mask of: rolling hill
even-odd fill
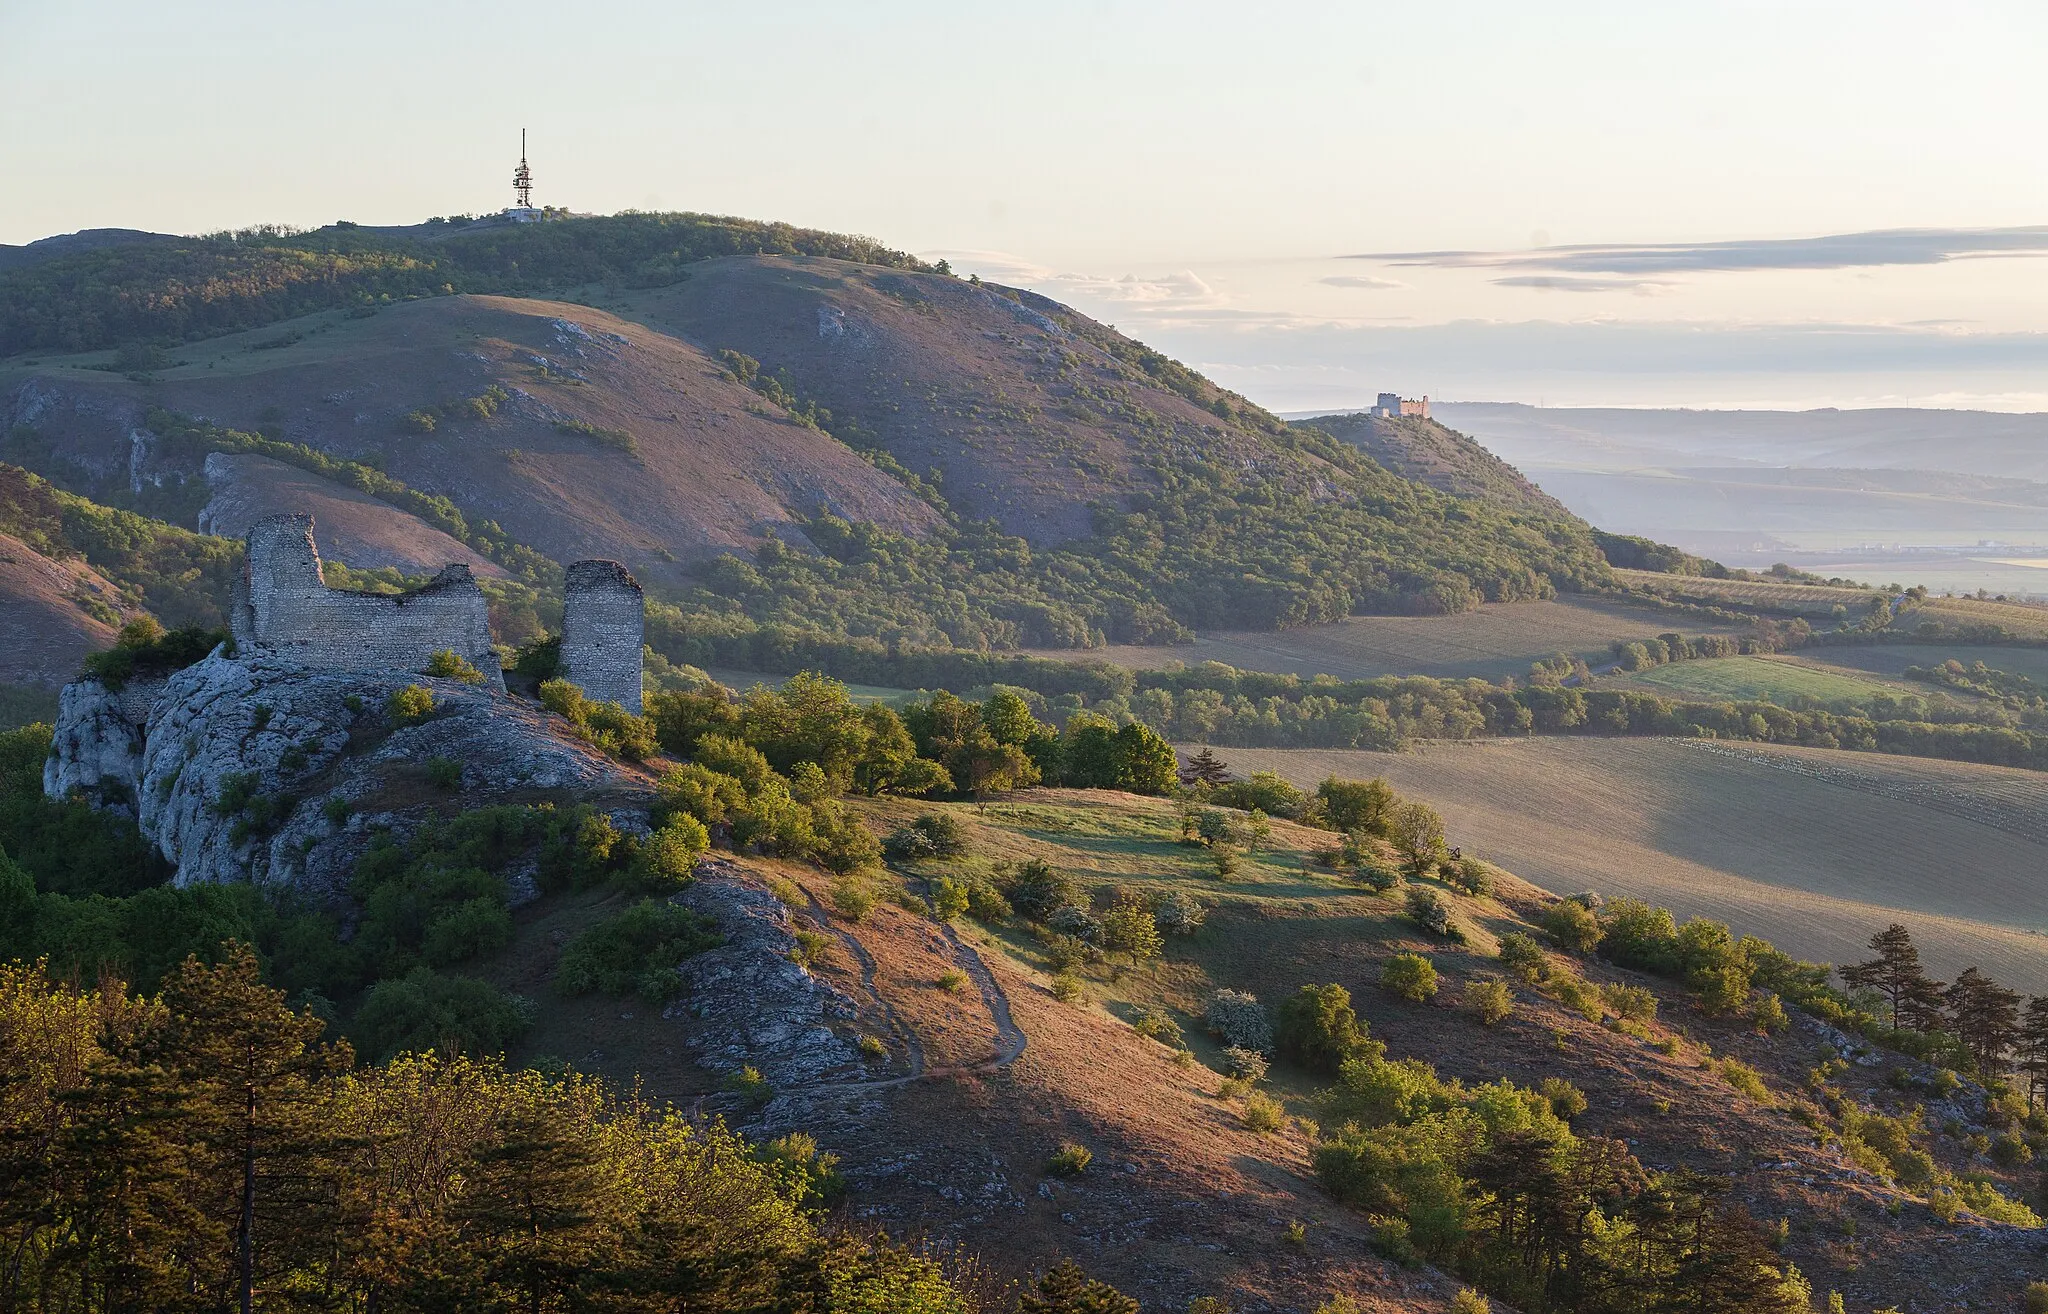
[[[1144,346],[1044,298],[933,271],[870,242],[692,217],[625,216],[530,225],[538,236],[488,224],[89,246],[0,272],[0,343],[92,345],[89,353],[20,355],[0,364],[0,455],[74,492],[188,527],[229,532],[288,501],[335,517],[337,561],[412,570],[463,557],[433,529],[544,587],[555,564],[593,555],[625,560],[664,599],[735,622],[974,649],[1175,641],[1202,627],[1273,629],[1367,613],[1438,614],[1608,582],[1589,528],[1535,494],[1481,498],[1406,477],[1353,444],[1281,421]],[[1489,459],[1463,439],[1432,433],[1473,470]],[[191,292],[212,277],[218,305]],[[362,493],[419,523],[376,511]]]

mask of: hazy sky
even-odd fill
[[[397,222],[506,205],[520,127],[530,128],[538,201],[597,213],[632,207],[704,210],[850,230],[1032,286],[1105,318],[1277,408],[1337,405],[1389,388],[1469,399],[1727,405],[1928,402],[2048,409],[2048,227],[2048,75],[2048,6],[2035,3],[1773,3],[1033,4],[359,3],[346,7],[156,0],[67,5],[0,0],[0,243],[103,225],[195,232],[252,223]]]

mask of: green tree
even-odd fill
[[[1311,1071],[1336,1072],[1343,1063],[1359,1054],[1369,1042],[1366,1031],[1353,1009],[1349,992],[1338,984],[1304,985],[1273,1009],[1274,1046],[1281,1057]]]
[[[1112,906],[1102,917],[1102,944],[1106,951],[1128,953],[1133,964],[1159,956],[1163,950],[1163,941],[1154,912],[1144,896],[1136,890],[1125,888],[1119,890]]]

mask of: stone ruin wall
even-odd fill
[[[331,589],[324,584],[311,514],[300,513],[268,517],[250,528],[232,618],[236,644],[263,648],[286,660],[318,669],[420,671],[436,651],[452,649],[502,687],[501,668],[490,641],[487,601],[466,565],[449,565],[429,584],[407,594],[385,595]]]
[[[636,713],[642,710],[642,652],[644,641],[645,613],[643,589],[619,562],[578,561],[567,568],[560,655],[562,677],[579,686],[588,698],[603,702],[616,702]]]

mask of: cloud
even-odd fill
[[[1599,293],[1627,291],[1640,295],[1656,295],[1671,289],[1676,285],[1668,281],[1650,279],[1594,277],[1543,274],[1513,276],[1489,280],[1496,286],[1582,293]]]
[[[1074,273],[1058,274],[1041,281],[1039,289],[1051,295],[1070,294],[1121,305],[1156,306],[1215,306],[1223,304],[1224,298],[1209,284],[1191,270],[1161,277],[1142,279],[1134,275],[1113,278]]]
[[[1518,251],[1441,251],[1362,253],[1344,257],[1409,267],[1504,269],[1559,273],[1635,275],[1714,271],[1833,269],[1901,265],[1929,265],[1964,259],[2048,256],[2048,226],[1979,229],[1935,228],[1886,230],[1792,239],[1755,239],[1700,243],[1554,245]]]
[[[1317,280],[1323,284],[1336,287],[1377,290],[1390,290],[1407,288],[1407,284],[1394,280],[1368,276],[1332,276]]]

